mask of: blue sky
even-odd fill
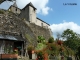
[[[17,0],[17,2],[16,2],[19,8],[21,9],[27,4],[30,2],[32,2],[32,3],[37,9],[37,17],[38,17],[44,21],[50,24],[50,27],[53,33],[54,38],[55,37],[57,33],[57,32],[61,34],[64,30],[68,28],[74,30],[72,31],[76,32],[80,34],[80,21],[79,23],[80,19],[80,0],[23,0],[25,1],[21,0]],[[0,5],[0,8],[5,8],[5,9],[9,8],[10,5],[14,3],[8,2],[4,2],[4,3]],[[67,3],[75,3],[78,5],[63,5],[64,2],[64,4]]]
[[[62,20],[66,20],[68,22],[72,21],[78,24],[79,24],[80,16],[80,0],[49,0],[49,3],[47,5],[53,9],[53,11],[49,11],[49,14],[43,17],[44,16],[38,15],[38,16],[50,24],[54,24],[52,23],[57,24],[58,24],[62,22],[64,21]],[[77,5],[63,5],[63,3],[77,3]]]

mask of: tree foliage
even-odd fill
[[[61,36],[64,38],[66,38],[66,40],[75,40],[77,38],[77,34],[74,32],[73,31],[73,30],[68,29],[64,31]]]
[[[38,40],[40,43],[45,41],[45,38],[42,36],[38,36]]]
[[[65,45],[70,48],[76,51],[76,50],[80,45],[80,38],[79,34],[76,33],[72,30],[68,29],[64,31],[61,36],[63,36],[61,37],[67,40],[64,41],[64,45]]]
[[[80,45],[78,48],[78,54],[80,60]]]

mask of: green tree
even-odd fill
[[[64,44],[65,45],[70,48],[76,51],[76,50],[80,44],[79,42],[80,40],[79,35],[76,33],[72,31],[74,30],[66,29],[68,30],[64,30],[64,31],[61,36],[63,36],[61,37],[65,39]]]
[[[46,47],[45,42],[45,38],[42,36],[38,36],[38,43],[36,47],[36,50],[41,50]]]
[[[72,31],[74,30],[67,29],[66,31],[65,29],[61,36],[67,40],[75,40],[77,38],[77,34],[74,32]]]
[[[79,57],[80,60],[80,45],[78,48],[78,53],[77,53]]]

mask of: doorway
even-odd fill
[[[23,56],[24,52],[24,41],[17,41],[15,42],[14,43],[14,51],[17,50],[18,51],[18,55]]]

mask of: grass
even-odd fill
[[[0,10],[0,14],[4,14],[4,11],[2,10]]]

